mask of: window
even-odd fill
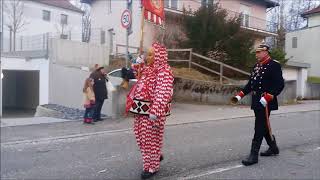
[[[213,0],[201,0],[201,6],[208,6],[210,3],[212,5],[213,4]]]
[[[164,0],[164,6],[168,8],[170,7],[169,4],[170,4],[170,0]]]
[[[250,18],[251,6],[246,4],[241,4],[240,2],[240,8],[241,16],[240,14],[241,20],[241,26],[248,27],[250,26]]]
[[[42,16],[43,20],[48,21],[50,21],[50,11],[44,10],[43,11],[43,18]]]
[[[297,48],[297,37],[293,37],[292,40],[292,48]]]
[[[178,0],[171,0],[171,8],[174,9],[178,9]]]
[[[249,17],[251,17],[247,14],[243,13],[242,12],[240,18],[241,16],[241,26],[248,27],[249,27]]]
[[[165,0],[164,3],[165,7],[177,10],[178,8],[178,0]]]
[[[67,25],[68,23],[68,16],[64,14],[61,14],[61,24]]]

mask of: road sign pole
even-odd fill
[[[132,0],[127,0],[127,8],[130,12],[131,13],[130,18],[130,22],[131,20],[129,27],[127,28],[126,35],[126,68],[128,68],[129,54],[129,37],[131,29],[132,23]]]

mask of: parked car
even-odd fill
[[[120,85],[122,81],[121,73],[121,69],[116,69],[108,73],[107,74],[108,79],[110,80],[113,85]],[[137,82],[137,79],[130,79],[130,81]]]

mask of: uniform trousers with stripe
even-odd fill
[[[135,115],[134,127],[134,131],[137,143],[140,149],[142,155],[143,161],[143,169],[144,171],[153,172],[159,171],[160,165],[160,157],[162,154],[161,147],[162,149],[163,142],[164,128],[166,117],[161,117],[155,120],[150,120],[148,116],[142,115]]]
[[[266,118],[268,117],[269,119],[271,111],[269,110],[268,110],[266,115],[266,109],[256,109],[255,111],[254,109],[255,117],[255,125],[254,130],[255,128],[254,136],[253,140],[258,142],[262,142],[262,141],[264,137],[268,144],[271,142],[271,138],[270,136]]]

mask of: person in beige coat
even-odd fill
[[[95,108],[95,95],[93,90],[94,80],[91,78],[87,78],[85,81],[83,89],[84,103],[85,112],[84,116],[84,120],[83,122],[87,124],[94,124],[93,121],[93,115]]]

